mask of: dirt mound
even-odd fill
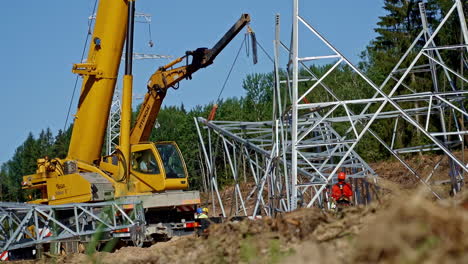
[[[371,166],[379,176],[379,179],[385,179],[398,184],[400,189],[413,189],[421,185],[421,180],[428,181],[429,184],[436,184],[432,187],[437,189],[437,185],[444,184],[449,184],[449,179],[450,169],[454,164],[450,165],[449,158],[445,155],[428,154],[420,155],[404,155],[403,153],[402,157],[415,171],[422,178],[420,179],[414,175],[400,162],[394,159],[390,159],[386,161],[370,164]],[[463,154],[461,151],[455,151],[453,154],[464,163],[466,163],[466,157],[468,157],[468,150],[465,150]],[[444,191],[444,198],[448,196],[448,186],[439,189],[439,191]],[[459,167],[456,164],[455,167]]]
[[[393,182],[397,184],[402,188],[414,188],[419,182],[419,180],[405,168],[403,164],[398,161],[386,161],[388,162],[383,162],[371,164],[371,166],[379,176],[379,178],[385,179]],[[412,162],[413,167],[415,162]]]
[[[463,259],[468,259],[468,194],[458,196],[454,199],[448,199],[441,201],[433,201],[424,189],[416,191],[392,193],[391,199],[382,199],[381,203],[374,203],[365,207],[350,207],[339,213],[328,212],[317,209],[302,209],[273,218],[265,218],[253,221],[228,222],[211,226],[206,236],[200,237],[192,236],[174,239],[168,242],[156,244],[148,248],[123,248],[113,253],[98,253],[93,256],[77,255],[56,260],[62,263],[221,263],[437,263],[463,263]],[[389,192],[398,191],[390,182],[383,187]]]
[[[231,222],[221,225],[214,225],[209,231],[208,235],[211,236],[217,237],[228,234],[236,234],[241,237],[251,236],[261,234],[267,232],[271,232],[278,233],[277,236],[281,236],[282,238],[287,240],[302,239],[306,237],[321,223],[329,221],[329,215],[319,209],[312,208],[308,209],[300,209],[291,213],[283,215],[280,215],[276,218],[269,218],[267,217],[263,219],[254,221],[250,220],[247,220],[239,222]]]
[[[277,218],[266,218],[258,220],[246,220],[238,222],[228,222],[223,224],[211,226],[207,235],[201,238],[190,241],[185,241],[187,244],[193,242],[194,250],[194,257],[199,258],[201,263],[271,263],[278,262],[282,257],[293,253],[289,244],[297,242],[304,239],[309,239],[313,231],[322,223],[329,222],[329,215],[317,209],[302,209]],[[176,259],[182,263],[189,262],[190,258]]]
[[[383,213],[370,225],[364,230],[357,240],[358,242],[351,262],[367,263],[462,263],[468,259],[468,211],[466,207],[468,203],[468,195],[458,201],[439,203],[427,201],[418,194],[408,199],[395,201],[395,206],[391,207],[389,211]]]
[[[211,226],[206,236],[202,237],[189,237],[180,239],[167,245],[145,249],[125,249],[113,254],[100,253],[96,256],[98,261],[104,263],[112,263],[116,261],[120,263],[192,263],[195,259],[200,263],[279,263],[286,257],[295,254],[297,246],[306,241],[314,245],[318,245],[342,238],[357,235],[367,223],[368,215],[375,215],[375,206],[369,207],[349,208],[338,215],[313,208],[309,209],[302,209],[274,218],[266,218],[258,220],[246,220],[238,222],[230,222]]]
[[[201,237],[193,236],[177,238],[165,243],[158,243],[148,248],[123,248],[113,253],[98,253],[92,256],[76,255],[56,260],[61,263],[244,263],[413,263],[463,263],[463,259],[468,259],[468,191],[466,185],[463,193],[455,197],[435,201],[433,195],[424,187],[413,189],[385,179],[379,179],[380,197],[368,206],[347,208],[339,213],[324,211],[315,208],[303,209],[269,218],[211,225],[206,236]]]
[[[180,257],[187,248],[184,248],[188,245],[184,241],[191,241],[194,237],[174,237],[173,239],[167,242],[159,243],[147,248],[131,247],[124,247],[119,249],[112,253],[104,252],[98,252],[93,255],[79,254],[75,254],[57,258],[52,262],[63,263],[71,263],[75,264],[82,263],[100,263],[104,264],[129,263],[167,263],[171,256],[165,256],[169,254],[174,254],[174,256]],[[44,263],[51,263],[50,259],[45,259]],[[185,247],[180,247],[181,244]],[[174,263],[180,263],[179,261]]]

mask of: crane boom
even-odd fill
[[[127,29],[128,7],[129,1],[100,0],[99,2],[93,34],[86,63],[81,63],[73,65],[73,72],[83,76],[83,80],[78,105],[78,109],[75,117],[70,145],[67,157],[69,159],[77,160],[91,164],[95,161],[100,159],[102,147],[104,140],[110,108],[117,78]]]
[[[167,90],[185,78],[190,78],[193,73],[211,64],[216,57],[250,20],[250,16],[245,13],[212,49],[200,48],[190,52],[159,69],[152,75],[148,83],[148,93],[138,116],[137,124],[131,132],[132,92],[133,80],[131,59],[133,43],[135,0],[100,0],[96,16],[96,22],[86,62],[73,65],[73,72],[83,76],[83,81],[68,154],[65,159],[50,159],[46,157],[38,159],[36,173],[23,176],[22,189],[38,190],[36,197],[30,199],[30,203],[54,205],[76,203],[92,203],[113,200],[141,202],[145,215],[138,219],[138,223],[146,223],[145,227],[134,231],[131,237],[135,238],[137,230],[141,241],[152,242],[159,236],[169,237],[173,235],[193,232],[194,222],[194,211],[200,204],[200,192],[187,190],[189,186],[189,173],[181,152],[176,143],[171,141],[159,142],[142,142],[148,139]],[[120,140],[115,152],[108,156],[100,157],[112,100],[125,40],[126,42],[126,55],[125,74],[123,78],[122,111]],[[173,67],[187,59],[187,65],[176,68]],[[188,63],[188,57],[192,57],[191,64]]]
[[[131,132],[130,141],[131,144],[136,144],[140,142],[148,141],[157,118],[162,103],[169,88],[174,86],[182,80],[186,78],[191,79],[191,75],[200,69],[211,65],[216,57],[241,30],[250,22],[250,18],[249,14],[242,14],[240,18],[211,49],[203,48],[199,48],[193,51],[186,52],[185,56],[178,58],[170,63],[158,69],[150,78],[147,85],[148,91],[145,97],[137,117],[136,122]],[[175,68],[173,66],[184,61],[184,59],[188,60],[188,56],[192,56],[192,63]]]

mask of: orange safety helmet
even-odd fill
[[[344,172],[339,172],[338,175],[338,180],[343,180],[343,182],[346,178],[346,173]]]

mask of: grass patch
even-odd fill
[[[257,254],[259,250],[258,250],[256,246],[253,242],[252,236],[248,236],[242,240],[240,244],[240,259],[242,262],[251,263],[257,258]]]
[[[240,246],[240,261],[244,263],[278,263],[285,257],[294,254],[294,249],[288,249],[286,250],[282,249],[281,242],[279,239],[270,239],[267,241],[260,240],[252,236],[247,236],[241,241]]]

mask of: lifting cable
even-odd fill
[[[151,23],[148,23],[148,27],[149,39],[148,46],[152,48],[154,46],[154,42],[152,40],[151,25]]]
[[[65,133],[72,105],[76,91],[77,83],[78,83],[79,75],[76,75],[76,77],[73,90],[71,99],[70,100],[67,114],[66,119],[64,126],[63,133]],[[87,45],[89,40],[89,36],[92,34],[91,29],[93,19],[90,19],[88,22],[88,30],[86,38],[82,52],[81,58],[80,62],[82,62],[85,54]],[[94,14],[96,9],[97,4],[97,0],[95,0],[95,1],[92,13],[90,14]]]
[[[227,83],[229,79],[233,69],[236,63],[240,53],[246,41],[247,36],[245,36],[243,41],[242,42],[240,47],[232,64],[229,71],[227,76],[224,82],[219,94],[217,98],[216,103],[218,103]]]
[[[218,104],[220,100],[221,95],[224,90],[229,79],[233,69],[241,52],[244,45],[247,41],[247,35],[245,35],[244,39],[241,44],[234,60],[227,75],[222,87],[214,104],[210,112],[208,117],[208,121],[214,120],[215,118],[218,107]]]
[[[208,117],[208,121],[214,120],[220,99],[223,92],[229,79],[233,69],[236,63],[240,53],[245,43],[247,43],[246,48],[246,52],[248,57],[249,55],[249,42],[247,34],[246,34],[244,38],[233,62],[228,73],[226,78],[220,91],[214,105],[213,106]],[[255,36],[253,32],[250,32],[251,35],[253,39],[252,42],[252,48],[254,49],[253,44],[258,45],[272,63],[275,63],[273,59],[258,41]],[[254,63],[255,65],[256,61],[254,58]]]
[[[258,45],[269,59],[274,65],[274,61],[273,59],[263,47],[259,42],[257,39],[256,42]]]

